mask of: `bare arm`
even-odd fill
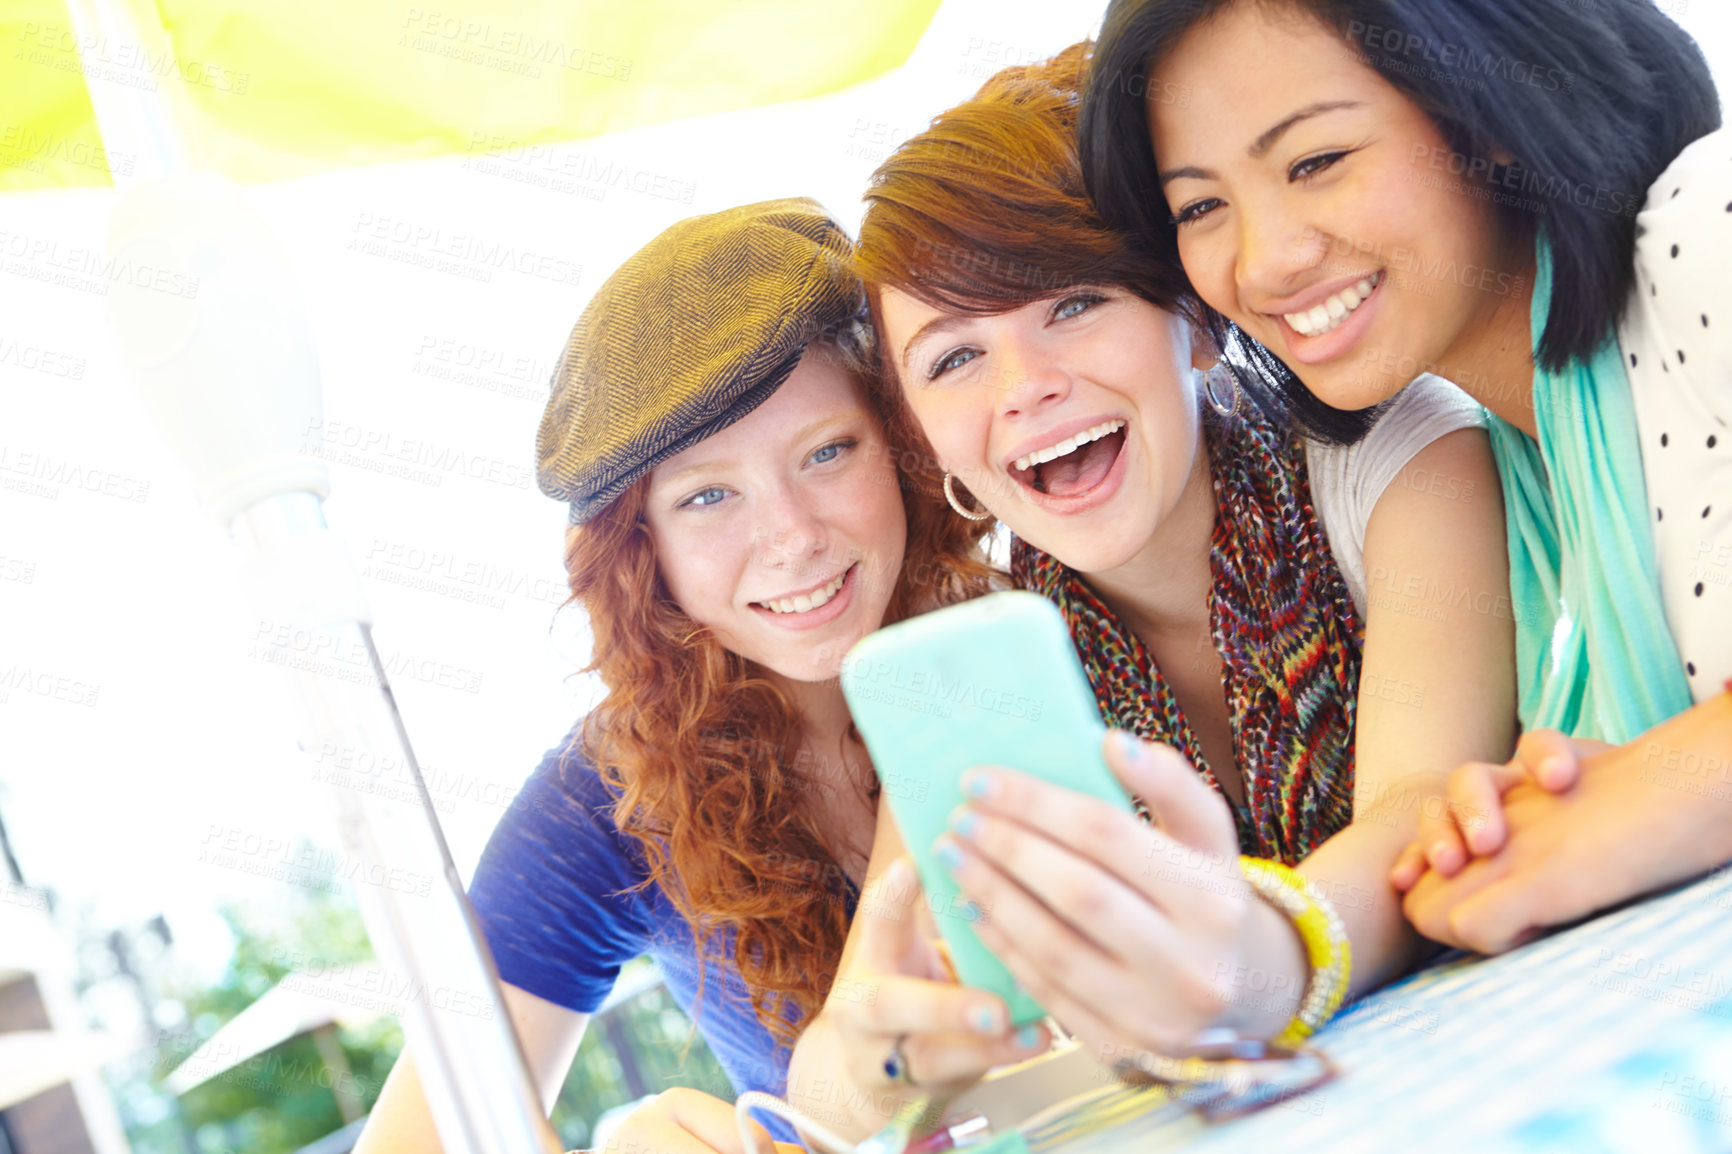
[[[1376,987],[1410,964],[1421,940],[1402,915],[1400,899],[1386,879],[1398,855],[1412,839],[1423,807],[1436,804],[1449,771],[1464,761],[1502,761],[1516,741],[1514,623],[1508,593],[1508,564],[1501,492],[1487,437],[1481,429],[1464,429],[1445,435],[1418,453],[1384,492],[1368,524],[1365,550],[1368,606],[1357,720],[1354,821],[1306,858],[1299,870],[1322,886],[1344,921],[1353,949],[1352,993]]]
[[[505,1006],[514,1023],[545,1110],[551,1109],[581,1042],[590,1015],[567,1009],[506,983],[502,983]],[[442,1151],[419,1080],[406,1050],[390,1073],[356,1146],[353,1154],[438,1154]]]

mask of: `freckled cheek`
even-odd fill
[[[689,616],[705,624],[717,624],[732,613],[741,578],[747,566],[753,545],[744,535],[736,537],[731,534],[725,537],[697,535],[668,542],[668,552],[662,553],[664,580],[675,600]]]
[[[889,470],[843,512],[844,519],[839,523],[844,527],[853,547],[860,550],[869,557],[873,568],[893,569],[900,565],[906,538],[906,517],[896,472]]]

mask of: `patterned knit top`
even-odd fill
[[[1302,447],[1248,405],[1228,418],[1204,407],[1204,431],[1217,510],[1210,552],[1209,632],[1223,663],[1222,681],[1245,801],[1232,813],[1243,853],[1294,864],[1351,821],[1354,773],[1353,740],[1363,629],[1313,508]],[[1077,573],[1023,540],[1012,539],[1012,575],[1018,586],[1048,596],[1065,615],[1106,723],[1173,746],[1219,791],[1219,782],[1150,652]]]

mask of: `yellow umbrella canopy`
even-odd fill
[[[137,41],[96,31],[97,21],[74,19],[64,0],[6,0],[0,20],[0,190],[109,184],[114,171],[126,176],[132,157],[104,149],[85,79],[153,93],[172,89],[197,164],[243,181],[284,179],[338,167],[455,153],[494,151],[589,136],[661,121],[819,95],[872,78],[901,65],[928,24],[940,0],[416,0],[406,3],[377,0],[93,0],[123,7]]]

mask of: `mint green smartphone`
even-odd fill
[[[844,660],[840,682],[906,846],[913,857],[930,907],[961,982],[1002,996],[1016,1025],[1040,1021],[1046,1014],[975,935],[971,922],[984,915],[971,908],[933,853],[933,841],[946,831],[952,811],[964,801],[959,780],[966,769],[983,764],[1002,765],[1102,799],[1131,813],[1129,797],[1105,764],[1101,749],[1105,729],[1094,696],[1060,613],[1046,598],[1027,592],[1001,592],[943,609],[880,630],[857,643]]]

